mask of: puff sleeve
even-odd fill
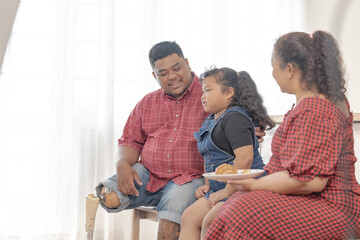
[[[282,142],[279,150],[279,158],[282,168],[288,170],[291,176],[301,181],[311,181],[315,176],[319,176],[323,178],[328,177],[335,172],[335,167],[341,147],[341,144],[338,139],[337,130],[339,125],[334,118],[318,114],[310,110],[303,109],[292,116],[285,122]]]

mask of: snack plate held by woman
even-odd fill
[[[260,169],[240,169],[237,174],[225,174],[219,175],[214,173],[216,172],[205,173],[202,175],[206,178],[213,180],[234,180],[250,178],[258,177],[264,173],[264,170]]]

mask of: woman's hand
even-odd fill
[[[202,197],[211,189],[210,186],[205,184],[205,185],[199,187],[195,192],[195,197],[198,199]]]
[[[229,195],[228,192],[224,189],[222,189],[214,193],[210,194],[210,196],[208,200],[208,202],[210,206],[211,207],[215,206],[219,201],[224,199],[230,197],[230,193]]]
[[[248,179],[236,180],[228,180],[227,183],[228,184],[235,189],[241,191],[251,191],[253,186],[257,180],[253,178],[246,178]]]

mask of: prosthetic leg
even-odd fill
[[[93,234],[95,226],[95,222],[96,214],[100,199],[101,198],[92,194],[88,194],[86,198],[86,226],[85,226],[87,234],[87,240],[93,240]]]
[[[95,226],[95,222],[96,214],[98,207],[100,201],[110,208],[116,208],[120,206],[120,202],[115,192],[114,192],[109,188],[104,186],[99,194],[88,194],[86,198],[86,226],[85,226],[87,234],[87,240],[93,240],[93,234]]]

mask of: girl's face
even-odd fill
[[[201,99],[203,106],[205,111],[212,114],[215,114],[215,119],[219,117],[222,113],[224,113],[231,102],[232,97],[234,93],[233,88],[231,88],[231,87],[224,92],[222,91],[221,86],[217,81],[215,77],[216,76],[208,76],[203,80],[202,85],[202,91],[203,93]]]

